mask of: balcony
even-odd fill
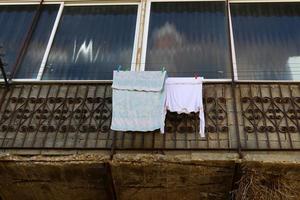
[[[234,85],[230,83],[205,83],[203,92],[204,97],[206,124],[206,138],[201,138],[198,133],[198,114],[184,114],[168,113],[166,120],[166,133],[152,132],[143,133],[137,132],[116,132],[110,130],[112,103],[112,97],[111,84],[95,83],[31,83],[19,84],[15,83],[7,90],[3,85],[0,89],[1,100],[0,105],[0,149],[76,149],[123,150],[229,150],[235,151],[250,150],[295,150],[300,149],[300,92],[299,85],[290,83],[290,84],[241,83]]]

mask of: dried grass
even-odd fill
[[[233,191],[234,197],[235,195],[235,200],[293,200],[300,199],[300,193],[297,189],[295,182],[291,181],[292,180],[286,178],[285,174],[281,173],[276,174],[268,172],[262,172],[257,169],[246,169],[248,170],[243,170],[243,174],[241,178],[238,183],[238,187],[237,190]]]

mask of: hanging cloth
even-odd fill
[[[113,78],[113,86],[112,84],[113,94],[112,98],[113,100],[112,120],[111,129],[118,131],[152,131],[160,128],[161,133],[164,133],[165,110],[164,106],[165,100],[165,93],[164,86],[166,75],[166,71],[144,71],[140,72],[128,71],[114,71]]]
[[[205,123],[204,110],[202,96],[202,86],[203,78],[197,77],[199,78],[167,78],[165,88],[166,86],[166,104],[165,102],[166,109],[172,112],[183,113],[199,112],[199,132],[201,137],[205,137]]]

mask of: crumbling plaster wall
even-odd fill
[[[244,159],[240,159],[236,153],[224,152],[204,152],[200,153],[192,152],[179,152],[149,153],[117,152],[111,160],[109,153],[78,152],[80,154],[68,155],[54,155],[18,156],[5,153],[0,158],[0,194],[3,200],[25,199],[112,199],[114,194],[117,199],[192,199],[228,199],[231,195],[231,191],[235,189],[233,183],[237,181],[239,173],[235,170],[237,165],[266,171],[268,173],[286,172],[288,177],[300,186],[299,172],[300,168],[300,159],[297,153],[261,153],[263,152],[245,154]],[[106,170],[108,165],[111,170]]]

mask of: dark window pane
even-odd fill
[[[84,6],[65,7],[61,21],[48,59],[43,79],[71,79],[75,80],[84,79],[98,79],[107,80],[112,79],[112,71],[119,65],[129,67],[131,63],[134,39],[137,13],[137,5],[113,6]]]
[[[16,75],[16,78],[36,78],[46,49],[48,42],[53,26],[54,22],[56,18],[59,6],[60,5],[45,5],[47,6],[43,6],[41,14],[35,30],[32,37],[29,45],[23,60]]]
[[[20,6],[14,6],[8,5],[10,6],[0,6],[0,25],[1,29],[0,34],[0,45],[4,48],[2,50],[5,54],[4,61],[9,65],[4,68],[7,73],[11,73],[14,64],[21,45],[24,39],[29,28],[34,14],[37,7],[36,5]]]
[[[199,75],[208,78],[230,78],[230,71],[229,58],[227,37],[225,11],[225,6],[224,2],[183,2],[177,3],[152,3],[149,28],[148,42],[146,60],[146,70],[160,70],[162,66],[166,68],[170,76],[194,76],[195,71]]]
[[[244,79],[269,80],[273,79],[282,80],[286,80],[295,79],[300,80],[300,3],[244,3],[242,4],[232,4],[231,7],[235,46],[237,58],[238,75],[239,79]]]

